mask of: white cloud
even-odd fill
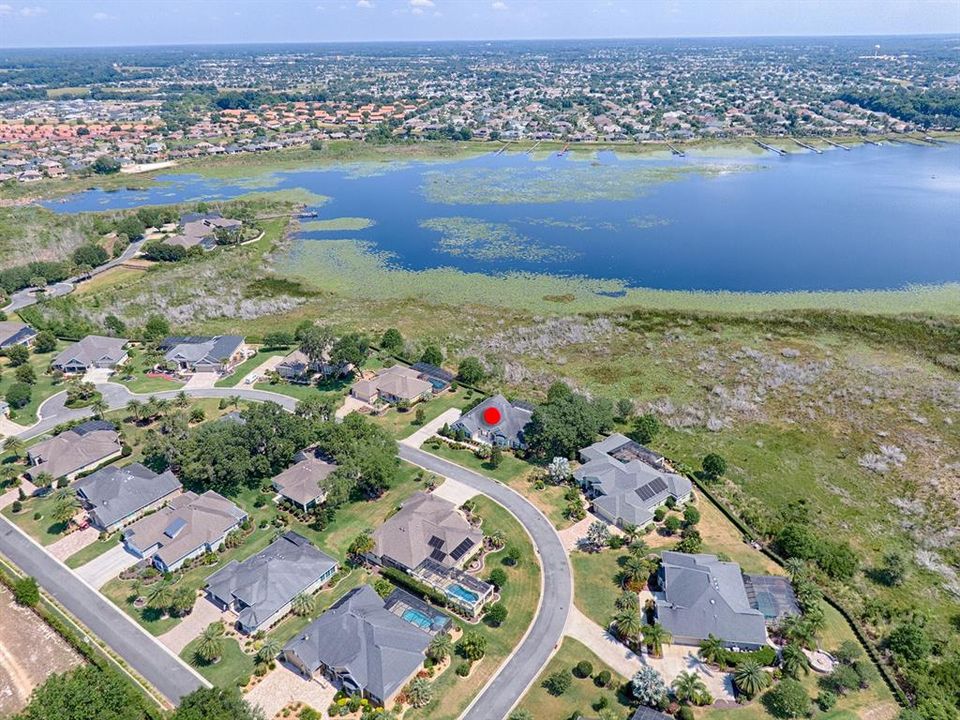
[[[371,0],[357,0],[356,7],[366,9],[371,9],[375,6]]]
[[[13,7],[8,4],[0,4],[0,16],[11,14],[13,11]]]
[[[409,0],[411,6],[415,8],[429,8],[434,7],[435,3],[431,0]]]
[[[103,12],[97,12],[93,14],[92,18],[97,21],[104,21],[114,19],[113,17],[107,13]]]
[[[507,10],[508,8],[507,4],[501,0],[495,0],[492,3],[491,8],[496,11],[500,11]]]
[[[24,6],[19,10],[19,14],[24,17],[33,17],[43,15],[47,13],[47,9],[42,7],[36,6]]]

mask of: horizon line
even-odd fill
[[[705,35],[624,36],[586,37],[501,38],[451,39],[438,38],[426,39],[317,40],[288,41],[274,40],[235,42],[193,42],[175,43],[129,44],[12,46],[0,44],[0,51],[15,50],[79,50],[102,49],[138,49],[194,47],[239,47],[262,46],[393,44],[442,43],[485,43],[489,44],[519,42],[591,42],[624,41],[711,40],[800,39],[881,38],[931,38],[956,36],[960,42],[960,30],[940,33],[901,33],[867,34],[855,32],[814,35],[801,34]]]

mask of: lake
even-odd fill
[[[366,218],[331,229],[301,231],[297,244],[356,238],[369,250],[386,254],[390,266],[413,270],[445,267],[490,274],[521,272],[617,279],[632,287],[684,290],[759,292],[888,289],[960,281],[960,145],[886,144],[784,156],[634,158],[603,151],[591,159],[566,155],[535,158],[521,153],[492,154],[454,161],[328,166],[228,181],[177,173],[156,178],[163,183],[148,190],[90,191],[45,204],[57,212],[108,210],[155,204],[235,198],[250,192],[301,188],[330,199],[314,207],[319,219]]]

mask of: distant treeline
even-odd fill
[[[848,90],[838,94],[838,99],[873,111],[886,113],[894,117],[926,127],[937,126],[952,128],[960,128],[960,92],[946,89],[918,90],[899,87],[878,91]]]

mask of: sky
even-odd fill
[[[871,35],[960,33],[960,0],[26,0],[0,0],[0,47],[118,46],[209,43],[316,42],[397,40],[490,40],[556,38],[641,38],[711,36],[834,35]]]

